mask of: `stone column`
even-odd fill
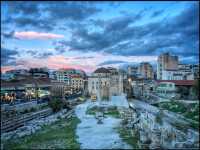
[[[148,135],[144,130],[140,130],[139,132],[140,138],[140,140],[138,144],[139,146],[139,148],[143,149],[147,149],[149,144],[150,138],[149,140]]]
[[[146,143],[148,141],[148,137],[146,132],[143,130],[141,130],[139,131],[140,135],[140,142],[142,143]]]
[[[161,146],[161,140],[160,142],[161,138],[161,132],[157,129],[153,129],[152,132],[151,136],[152,142],[149,147],[151,149],[159,149]]]

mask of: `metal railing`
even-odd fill
[[[47,116],[51,114],[52,112],[52,111],[49,107],[48,109],[42,110],[41,111],[27,114],[19,115],[21,116],[16,116],[12,118],[10,118],[6,120],[2,120],[1,123],[1,133],[2,133],[14,130],[18,128],[19,127],[24,126],[25,123],[31,120],[38,118],[42,118]]]

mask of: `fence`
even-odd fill
[[[42,110],[38,112],[26,114],[10,118],[6,120],[2,120],[1,123],[1,133],[11,131],[17,129],[19,127],[23,126],[26,122],[36,118],[42,118],[47,116],[51,114],[52,112],[52,111],[49,107],[48,109]]]

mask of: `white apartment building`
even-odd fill
[[[190,73],[194,76],[194,79],[198,78],[199,74],[199,65],[195,64],[180,64],[178,65],[179,71]]]
[[[56,73],[56,80],[60,82],[67,83],[65,84],[69,85],[71,84],[71,80],[69,75],[71,75],[65,70],[60,70],[56,71],[55,75]]]
[[[168,53],[163,53],[165,54],[161,54],[158,58],[157,63],[157,79],[160,80],[164,80],[162,79],[163,75],[162,75],[164,70],[178,70],[178,56],[172,56]]]
[[[189,72],[185,72],[177,70],[166,70],[162,71],[162,80],[194,80],[194,74]]]

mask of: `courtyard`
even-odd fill
[[[36,149],[58,149],[56,148],[63,149],[89,149],[93,148],[98,149],[114,149],[118,148],[125,149],[130,149],[136,147],[132,141],[134,141],[132,136],[121,124],[122,119],[120,117],[120,113],[117,108],[118,105],[123,106],[128,106],[127,102],[123,101],[118,101],[122,99],[117,96],[110,101],[101,103],[97,101],[98,102],[93,102],[89,99],[85,102],[76,106],[74,113],[71,118],[61,118],[57,121],[50,125],[45,125],[38,131],[28,136],[23,137],[15,139],[11,139],[7,141],[2,141],[3,148],[8,149],[25,149],[29,148]],[[98,118],[94,115],[101,109],[96,109],[103,106],[104,108],[108,108],[105,115],[102,119],[102,123],[100,125],[98,122]]]

